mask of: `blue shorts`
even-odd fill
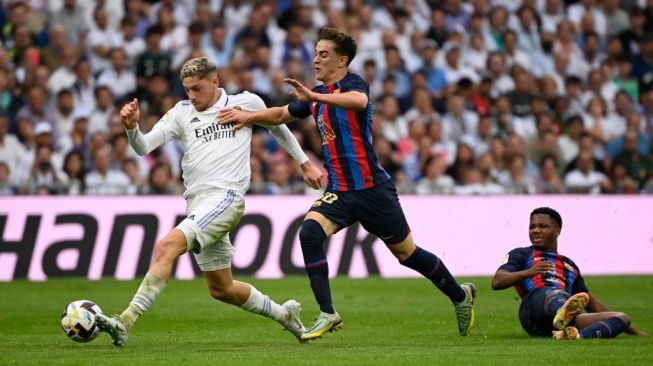
[[[531,336],[543,336],[550,337],[554,329],[553,326],[553,321],[554,315],[550,315],[545,312],[545,302],[547,294],[556,289],[549,287],[537,289],[527,294],[522,300],[519,310],[519,319],[523,329]]]
[[[316,201],[309,210],[320,213],[330,220],[336,223],[342,228],[347,227],[358,221],[366,231],[377,236],[386,244],[396,244],[402,242],[411,232],[400,204],[396,189],[393,183],[389,180],[369,189],[350,191],[335,191],[328,188],[322,197]]]

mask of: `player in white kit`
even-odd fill
[[[278,304],[249,284],[232,279],[231,264],[234,248],[227,235],[238,223],[244,211],[244,195],[250,183],[250,155],[251,127],[233,131],[230,125],[217,124],[220,110],[226,106],[249,111],[264,109],[265,105],[261,98],[248,92],[228,96],[224,89],[220,88],[216,65],[204,57],[188,60],[182,68],[180,77],[189,99],[178,103],[162,117],[148,134],[141,134],[137,123],[141,112],[136,99],[122,107],[120,115],[131,145],[139,155],[145,155],[172,139],[177,139],[183,144],[185,152],[182,161],[183,176],[187,206],[187,217],[155,245],[153,259],[146,275],[128,307],[119,315],[109,317],[103,314],[96,314],[98,328],[110,334],[115,346],[124,346],[135,322],[152,304],[167,285],[176,258],[188,251],[192,251],[207,282],[211,296],[223,302],[238,306],[245,310],[272,318],[299,339],[304,329],[300,319],[300,304],[293,300]],[[273,127],[266,126],[276,140],[301,167],[305,182],[313,188],[321,188],[322,173],[309,161],[291,132],[285,126]]]

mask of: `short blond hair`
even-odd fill
[[[202,79],[212,76],[217,75],[217,66],[211,61],[206,57],[199,57],[188,60],[183,66],[180,73],[180,77],[182,80],[187,77],[192,77]]]

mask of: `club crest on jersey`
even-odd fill
[[[325,145],[329,143],[329,141],[335,140],[336,135],[335,134],[330,125],[326,125],[324,122],[322,115],[319,115],[317,119],[317,126],[319,130],[320,134],[322,138],[322,145]]]

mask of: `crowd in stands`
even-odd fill
[[[283,105],[292,100],[283,77],[291,77],[314,87],[313,48],[320,28],[330,25],[355,37],[359,52],[349,68],[369,82],[375,147],[385,168],[392,176],[401,194],[653,194],[653,0],[376,0],[290,0],[266,1],[208,0],[5,0],[0,7],[0,194],[54,194],[69,195],[178,194],[183,191],[180,166],[183,149],[174,141],[141,158],[129,146],[118,112],[124,103],[137,96],[141,109],[140,127],[145,133],[185,95],[179,77],[180,67],[190,58],[206,56],[218,64],[221,87],[231,94],[247,91],[260,95],[269,107]],[[304,186],[298,166],[274,143],[266,129],[256,127],[252,142],[251,162],[252,174],[250,194],[315,194]],[[311,118],[288,125],[314,162],[321,167],[321,142]]]

